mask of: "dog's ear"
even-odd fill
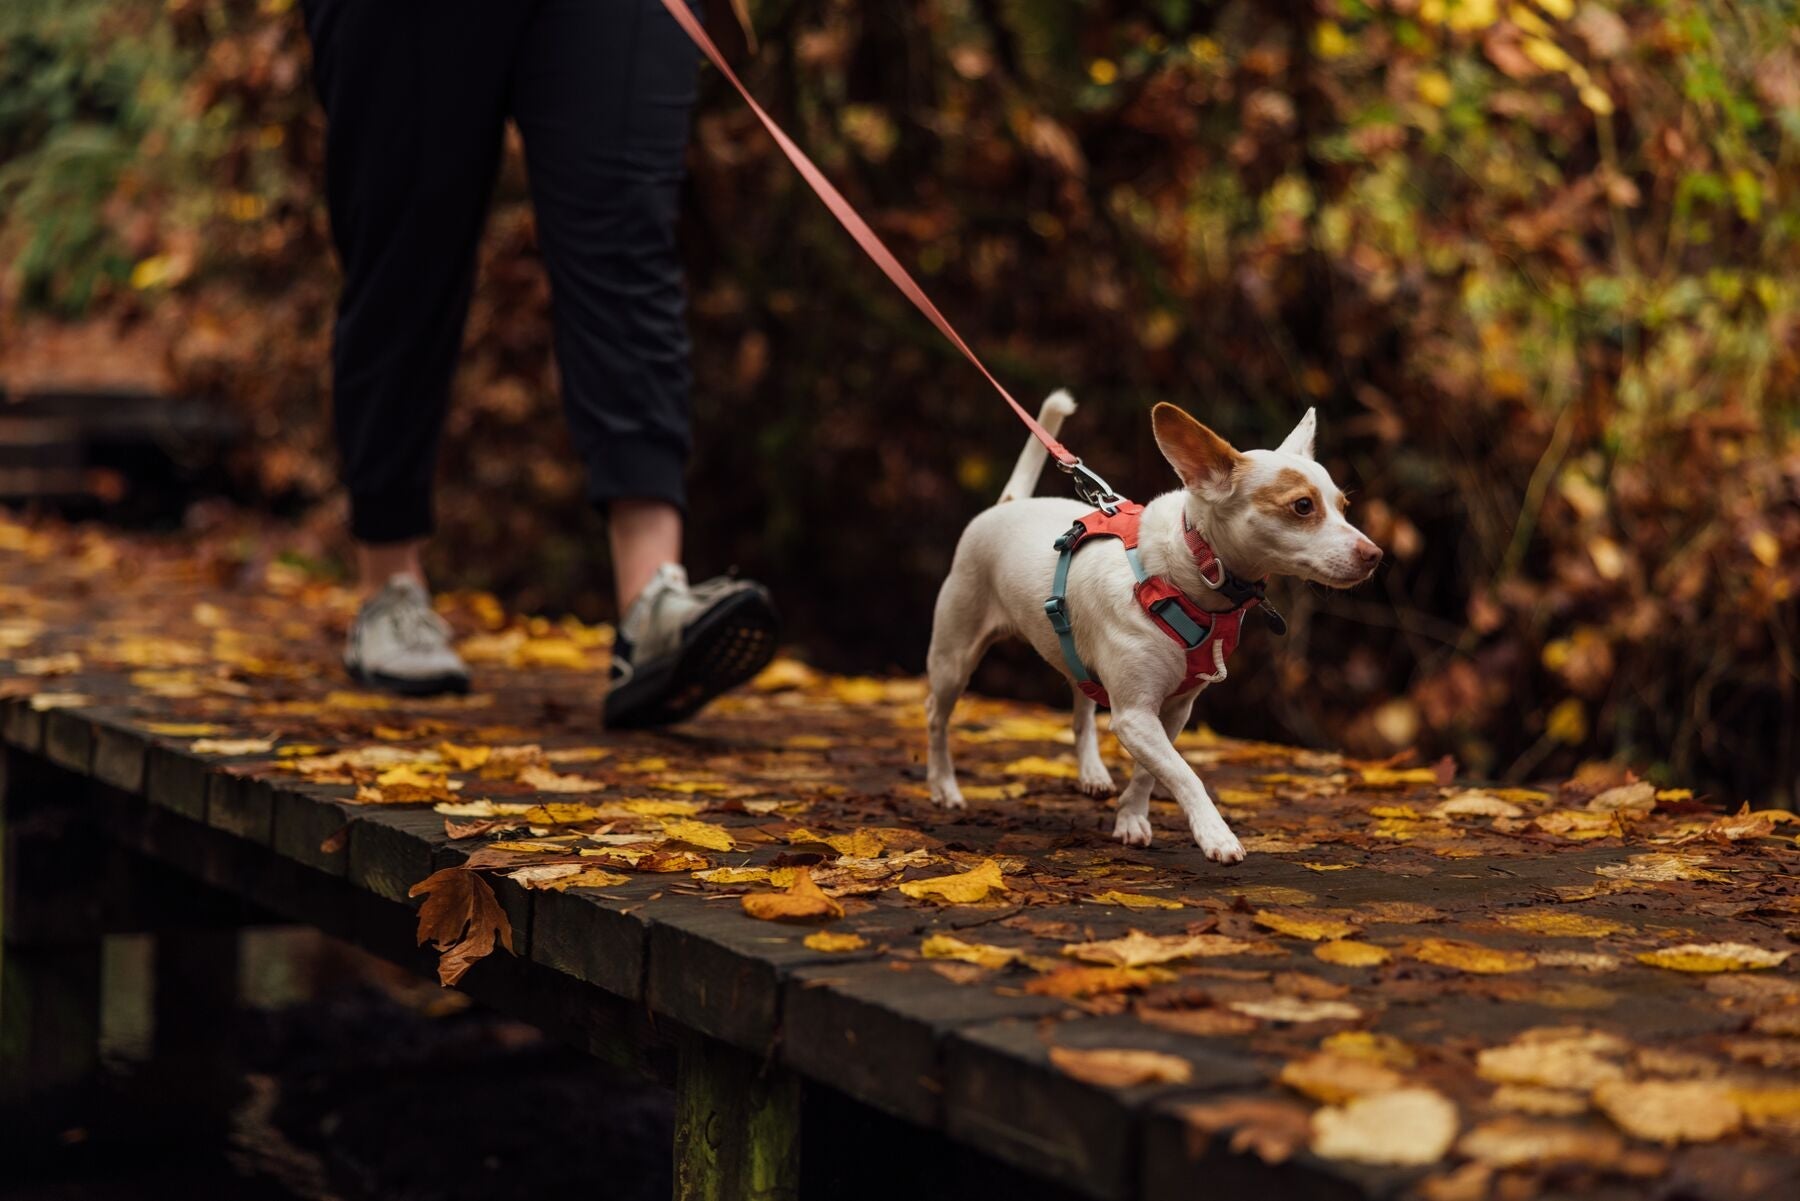
[[[1187,488],[1198,490],[1202,488],[1217,489],[1226,486],[1234,469],[1243,461],[1243,456],[1212,430],[1175,405],[1164,402],[1156,405],[1152,415],[1154,435],[1160,449]]]
[[[1308,459],[1314,458],[1316,426],[1316,409],[1309,407],[1302,419],[1279,447],[1278,452],[1290,453]]]

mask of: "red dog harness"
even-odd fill
[[[1106,689],[1091,676],[1076,650],[1066,603],[1067,575],[1074,553],[1091,538],[1119,538],[1137,582],[1134,597],[1156,625],[1182,646],[1187,657],[1183,679],[1170,695],[1180,695],[1204,683],[1217,683],[1226,677],[1225,662],[1237,647],[1244,617],[1250,609],[1260,607],[1276,633],[1285,633],[1285,620],[1265,601],[1265,581],[1245,581],[1229,572],[1199,532],[1187,526],[1185,539],[1205,582],[1234,604],[1230,609],[1216,613],[1200,607],[1164,577],[1147,575],[1137,550],[1143,505],[1121,500],[1083,516],[1053,544],[1059,553],[1052,595],[1044,607],[1061,645],[1064,659],[1082,693],[1101,705],[1111,707]]]

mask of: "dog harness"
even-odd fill
[[[1285,633],[1285,620],[1265,601],[1265,580],[1246,581],[1228,571],[1202,535],[1184,522],[1185,540],[1204,581],[1234,606],[1218,613],[1201,608],[1164,577],[1148,575],[1137,550],[1143,506],[1122,499],[1083,516],[1053,544],[1059,555],[1051,594],[1044,608],[1059,641],[1062,655],[1081,692],[1100,705],[1111,707],[1107,691],[1088,671],[1076,648],[1066,602],[1067,576],[1075,552],[1090,539],[1119,538],[1136,581],[1134,596],[1155,624],[1183,647],[1187,659],[1183,678],[1171,696],[1179,695],[1205,683],[1218,683],[1227,677],[1225,662],[1237,647],[1244,617],[1249,610],[1260,607],[1275,634]]]

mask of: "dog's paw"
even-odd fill
[[[1142,813],[1130,813],[1122,811],[1115,818],[1114,837],[1127,846],[1146,847],[1152,843],[1152,827],[1147,815]]]
[[[1246,853],[1240,841],[1228,830],[1204,832],[1196,832],[1196,841],[1207,858],[1212,861],[1224,864],[1235,864],[1244,860]]]
[[[1077,786],[1082,793],[1095,797],[1111,796],[1116,790],[1115,785],[1110,773],[1103,764],[1095,764],[1090,767],[1083,766],[1078,774]]]
[[[966,802],[955,779],[930,780],[930,793],[933,803],[947,810],[963,810],[966,806]]]

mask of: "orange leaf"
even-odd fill
[[[474,963],[491,953],[496,939],[511,953],[513,949],[510,921],[487,882],[475,873],[461,866],[443,869],[411,887],[409,896],[427,895],[419,913],[418,941],[421,946],[429,942],[440,951],[439,982],[446,987],[455,985]]]
[[[763,920],[793,922],[832,920],[845,915],[841,904],[821,891],[808,872],[803,869],[792,886],[786,892],[745,894],[741,901],[744,911],[751,916]]]

